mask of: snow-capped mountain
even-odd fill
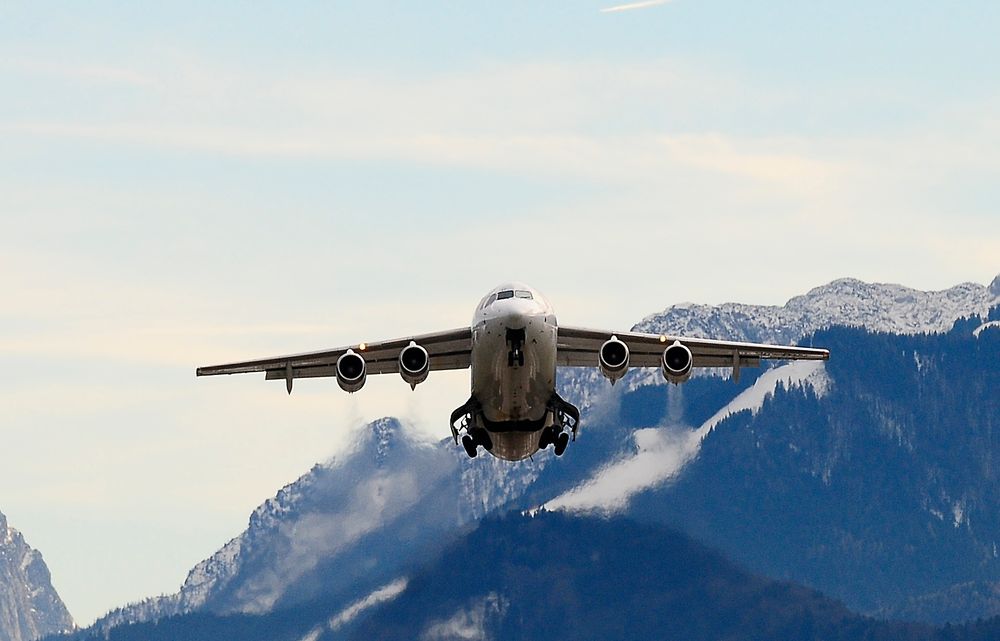
[[[5,515],[0,512],[0,641],[30,641],[49,634],[71,631],[74,626],[72,618],[51,583],[50,573],[40,553],[26,543],[21,533],[9,526]]]
[[[94,625],[105,630],[124,623],[149,620],[196,610],[218,613],[259,613],[328,597],[338,604],[364,597],[367,593],[396,579],[412,556],[424,549],[432,551],[467,524],[519,497],[536,477],[548,454],[514,468],[488,456],[470,461],[450,440],[434,443],[417,440],[395,418],[377,420],[360,433],[360,439],[353,447],[323,464],[319,464],[258,507],[251,516],[247,530],[191,570],[179,593],[134,604],[110,613]]]
[[[1000,274],[987,286],[974,283],[963,283],[942,291],[922,291],[896,284],[870,283],[851,278],[842,278],[792,298],[782,306],[755,305],[738,303],[715,305],[680,303],[648,316],[632,327],[633,331],[705,338],[766,343],[795,344],[818,330],[833,326],[861,327],[870,331],[901,334],[939,333],[948,331],[956,319],[974,316],[986,317],[991,307],[1000,303]],[[584,408],[606,401],[607,382],[597,371],[573,369],[561,374],[560,389],[563,396]],[[621,383],[630,390],[645,385],[661,385],[666,383],[658,371],[632,369]]]
[[[839,279],[788,301],[783,307],[726,303],[718,306],[687,304],[672,305],[662,312],[649,316],[632,328],[637,331],[754,342],[794,344],[819,330],[834,326],[860,327],[875,333],[905,335],[947,332],[957,319],[976,316],[986,318],[992,306],[1000,304],[1000,274],[987,286],[967,282],[942,291],[926,292],[894,284],[867,283],[853,278]],[[602,468],[578,486],[551,501],[550,508],[621,510],[631,494],[670,479],[697,454],[702,439],[720,420],[737,411],[749,409],[755,412],[777,385],[811,385],[821,396],[826,386],[823,363],[791,363],[766,374],[701,425],[692,430],[670,424],[638,431],[633,436],[635,449]],[[598,372],[572,372],[563,390],[587,405],[600,398],[606,384]],[[657,371],[634,370],[625,379],[627,389],[666,383]]]
[[[326,599],[330,617],[394,582],[405,580],[415,558],[436,553],[477,519],[502,509],[528,509],[551,501],[553,506],[618,508],[637,493],[650,492],[681,473],[697,456],[703,437],[734,413],[759,411],[778,389],[799,389],[818,398],[827,393],[830,382],[823,364],[805,363],[761,371],[747,370],[739,386],[717,377],[663,390],[648,386],[663,383],[658,372],[635,371],[613,389],[595,371],[565,370],[560,373],[562,394],[586,408],[580,439],[563,459],[556,459],[547,451],[516,465],[484,456],[470,461],[448,438],[436,444],[417,441],[395,419],[380,419],[363,432],[357,446],[314,468],[261,505],[251,516],[247,530],[192,570],[178,593],[118,609],[95,624],[97,630],[193,611],[220,613],[261,613]],[[991,305],[1000,304],[1000,276],[988,287],[967,283],[939,292],[923,292],[899,286],[840,279],[792,299],[785,306],[721,305],[674,305],[639,322],[635,330],[764,342],[795,342],[824,327],[846,325],[895,334],[946,332],[959,318],[987,314]],[[684,420],[666,426],[661,418],[628,419],[626,415],[643,414],[651,403],[684,406]]]
[[[817,340],[831,349],[831,359],[823,365],[825,382],[777,385],[760,403],[728,415],[703,438],[698,452],[671,481],[629,494],[624,513],[634,518],[657,520],[680,528],[758,572],[803,583],[836,597],[853,609],[873,613],[898,613],[937,623],[1000,615],[1000,601],[989,587],[1000,583],[1000,562],[997,534],[1000,529],[1000,477],[995,463],[1000,451],[1000,328],[980,317],[956,322],[948,333],[915,335],[873,334],[859,329],[839,327],[817,332]],[[712,380],[692,380],[684,394],[694,394]],[[999,306],[992,311],[992,320],[1000,320]],[[611,481],[598,472],[595,483]],[[614,489],[636,484],[631,478]],[[780,366],[757,378],[784,370]]]
[[[839,279],[791,299],[782,307],[727,303],[716,306],[689,304],[674,305],[659,313],[649,316],[636,325],[635,330],[758,342],[793,343],[817,330],[836,325],[866,328],[870,331],[898,334],[939,333],[949,331],[956,319],[975,315],[986,317],[991,306],[1000,302],[1000,275],[988,286],[972,283],[964,283],[945,290],[926,292],[895,284],[869,283],[850,278]]]

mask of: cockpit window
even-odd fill
[[[488,307],[495,302],[497,298],[497,294],[492,294],[483,304],[482,309],[484,309]]]
[[[505,290],[497,293],[496,297],[498,301],[499,300],[509,299],[514,297],[514,290]]]
[[[533,299],[532,292],[525,290],[516,290],[515,295],[517,298],[528,299]]]

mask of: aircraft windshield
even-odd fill
[[[509,299],[514,297],[514,290],[505,290],[497,293],[497,300]]]
[[[533,299],[531,292],[526,290],[516,290],[515,295],[518,298],[529,299]]]

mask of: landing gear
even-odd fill
[[[525,340],[525,329],[512,329],[508,328],[506,331],[506,341],[510,348],[507,359],[508,367],[518,366],[523,367],[525,363],[524,353],[523,349]]]
[[[569,434],[563,431],[557,438],[554,444],[554,452],[556,456],[561,456],[564,452],[570,440]]]
[[[475,441],[468,435],[464,435],[462,438],[462,444],[466,452],[470,458],[476,458],[478,453],[477,450],[477,445]]]
[[[561,456],[564,452],[570,441],[570,433],[561,430],[561,427],[555,426],[551,426],[543,431],[539,441],[539,449],[543,450],[550,445],[554,445],[554,452],[556,456]]]
[[[539,449],[545,449],[550,445],[554,445],[554,452],[556,456],[562,456],[571,439],[575,440],[576,433],[579,422],[579,410],[554,393],[548,405],[550,411],[552,411],[555,423],[544,430],[539,441]]]
[[[481,445],[486,451],[492,451],[493,447],[493,442],[488,432],[484,428],[468,428],[466,434],[462,436],[462,445],[471,459],[477,457],[477,447]]]
[[[473,396],[466,403],[452,412],[449,425],[454,439],[457,445],[461,434],[461,444],[470,458],[476,458],[478,451],[478,446],[482,446],[486,451],[493,451],[493,442],[489,432],[481,426],[478,419],[481,415],[481,405]]]

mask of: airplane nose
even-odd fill
[[[508,327],[514,329],[523,329],[527,324],[531,316],[536,315],[537,310],[525,301],[515,300],[505,301],[504,306],[498,312],[497,317]]]
[[[522,310],[514,308],[512,305],[509,309],[505,309],[499,316],[499,318],[506,327],[516,329],[525,327],[526,321],[526,316]]]

